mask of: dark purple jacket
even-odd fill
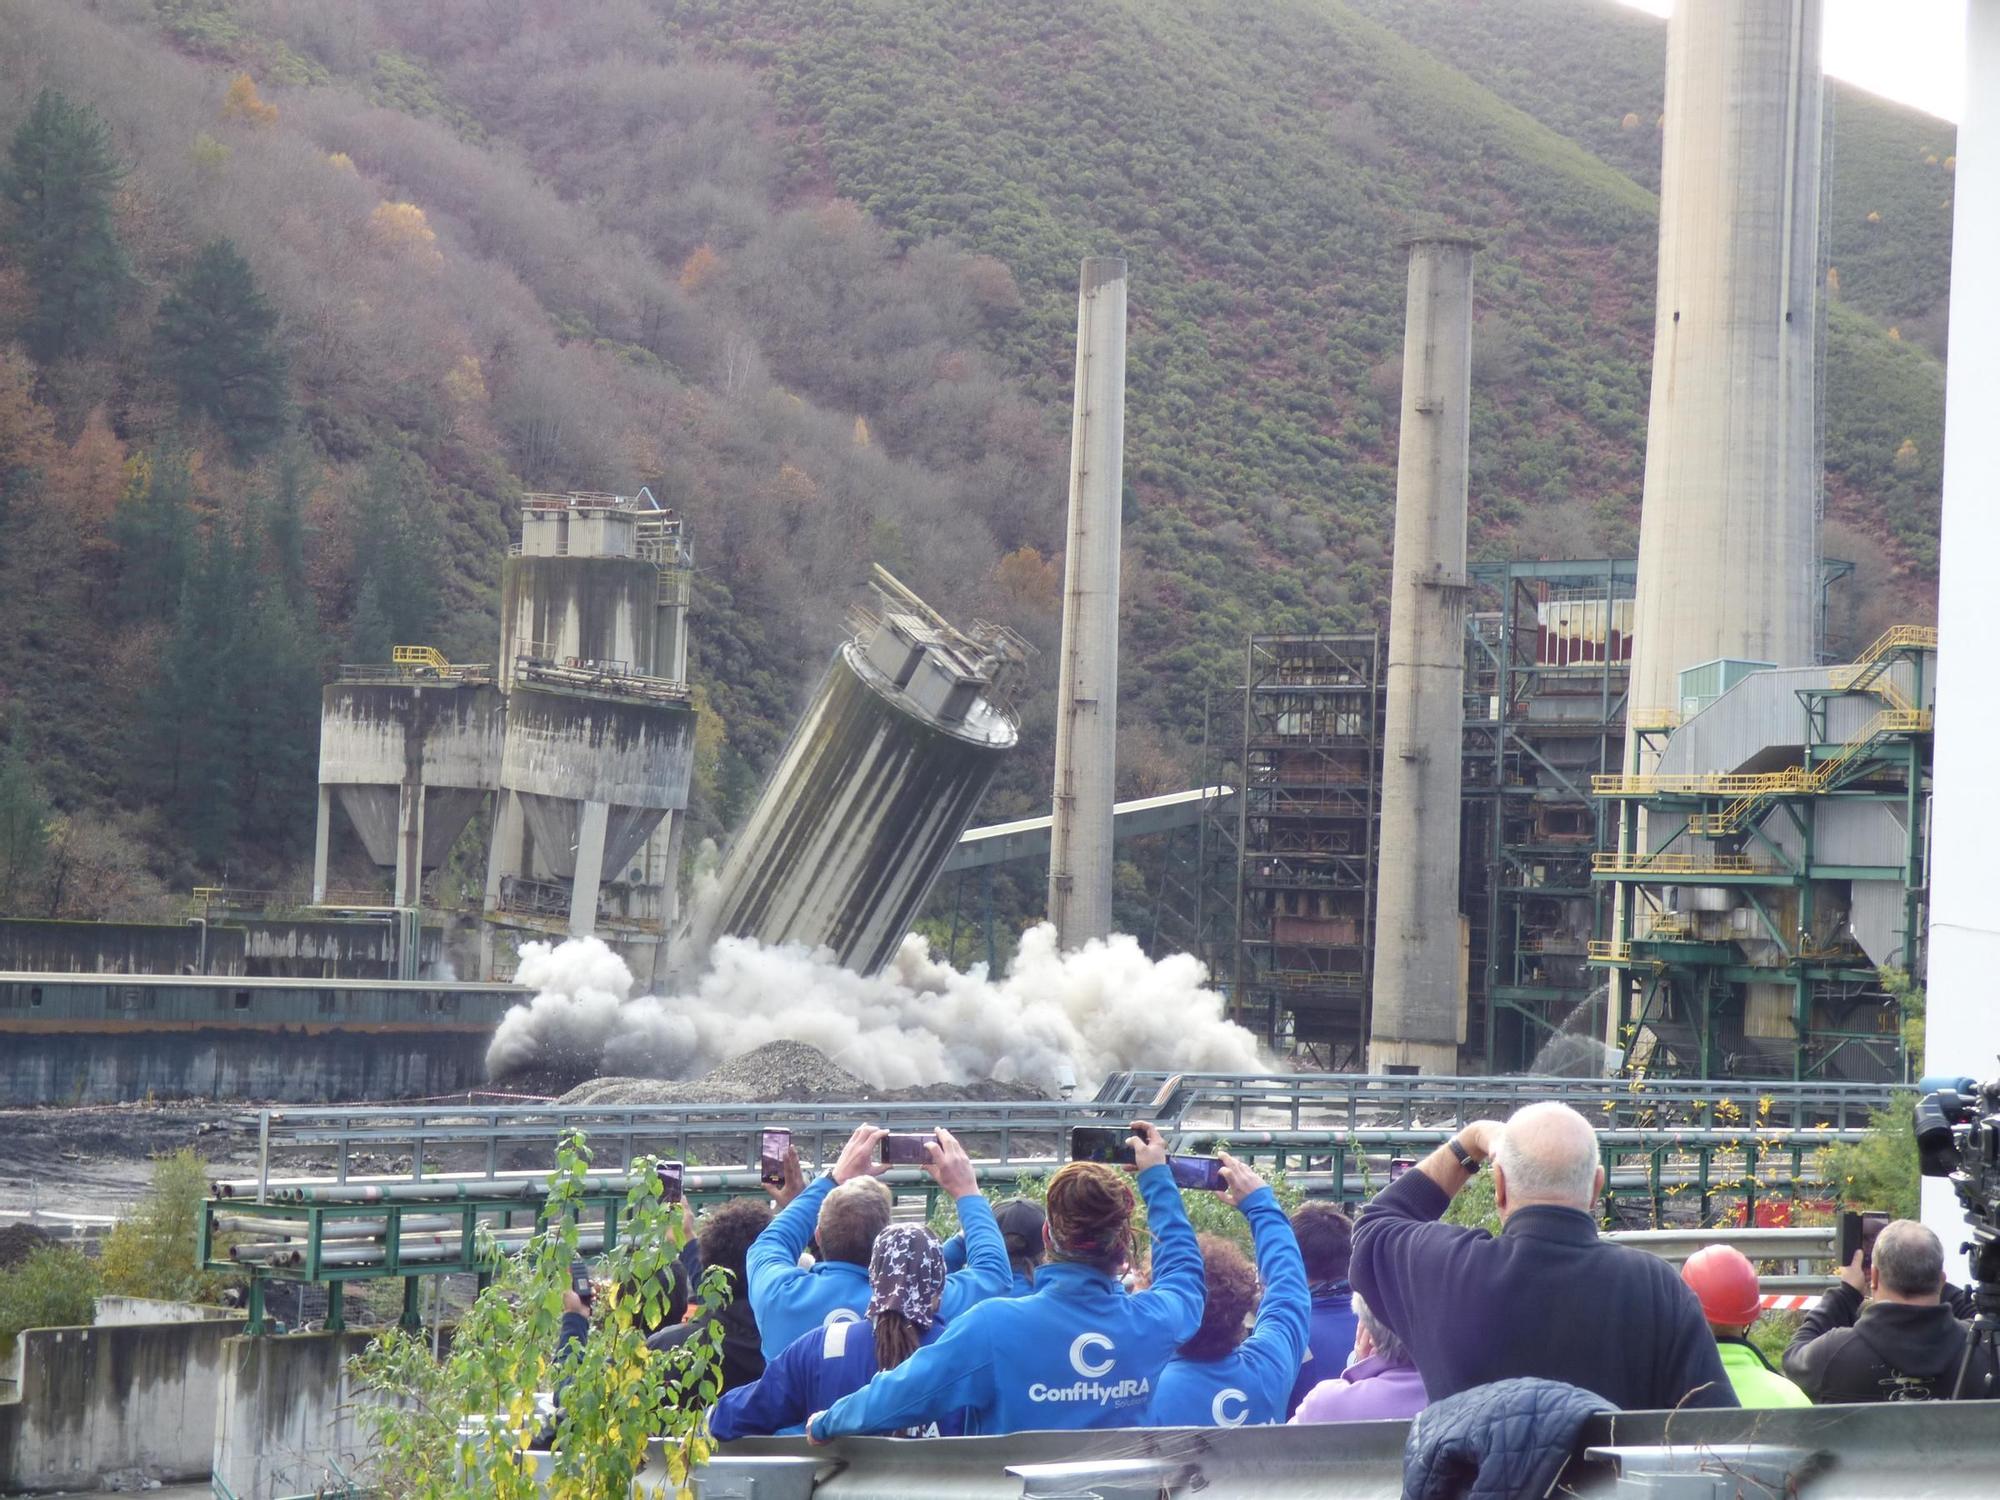
[[[1450,1200],[1428,1175],[1414,1169],[1386,1188],[1362,1212],[1354,1230],[1350,1282],[1382,1322],[1403,1340],[1435,1403],[1467,1389],[1512,1377],[1537,1377],[1581,1387],[1626,1410],[1738,1406],[1696,1296],[1664,1259],[1601,1240],[1593,1217],[1577,1209],[1537,1205],[1513,1210],[1502,1234],[1438,1223]]]

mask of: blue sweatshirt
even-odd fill
[[[867,1321],[838,1323],[806,1333],[767,1365],[761,1380],[725,1393],[709,1413],[710,1434],[718,1441],[777,1433],[799,1432],[807,1418],[864,1386],[879,1373],[873,1331]],[[898,1432],[897,1436],[959,1436],[963,1429],[957,1413],[942,1420]],[[942,1335],[943,1325],[934,1322],[922,1340],[926,1346]]]
[[[1259,1274],[1264,1288],[1253,1332],[1230,1353],[1214,1359],[1173,1358],[1160,1374],[1144,1423],[1148,1426],[1241,1426],[1282,1422],[1307,1342],[1311,1303],[1302,1257],[1295,1234],[1268,1186],[1247,1196],[1240,1208],[1251,1226]]]
[[[821,1439],[865,1433],[886,1433],[939,1420],[963,1409],[966,1435],[1134,1425],[1143,1413],[1159,1371],[1199,1325],[1204,1302],[1203,1266],[1194,1234],[1169,1168],[1156,1165],[1138,1175],[1153,1237],[1153,1288],[1128,1295],[1112,1276],[1091,1266],[1058,1262],[1039,1267],[1033,1296],[987,1300],[950,1324],[936,1341],[836,1404],[811,1425]]]
[[[833,1187],[831,1175],[823,1175],[810,1184],[758,1237],[747,1256],[750,1305],[758,1323],[762,1351],[767,1361],[775,1359],[807,1332],[836,1323],[864,1318],[870,1294],[867,1267],[839,1261],[822,1261],[804,1271],[796,1263],[813,1235],[822,1202]],[[1012,1268],[990,1204],[977,1192],[956,1201],[960,1219],[969,1237],[967,1268],[947,1277],[938,1322],[948,1322],[979,1301],[1005,1294],[1012,1283]]]
[[[948,1271],[957,1271],[965,1266],[967,1254],[965,1238],[963,1233],[953,1236],[943,1242],[941,1249]],[[1024,1273],[1017,1267],[1012,1270],[1011,1290],[999,1294],[1003,1296],[1020,1297],[1031,1296],[1036,1288],[1033,1273]]]

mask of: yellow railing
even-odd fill
[[[1680,713],[1671,709],[1661,708],[1645,709],[1631,710],[1627,720],[1628,727],[1637,732],[1648,733],[1665,731],[1679,727],[1682,721]]]
[[[1592,869],[1597,872],[1657,875],[1750,874],[1774,872],[1775,867],[1761,866],[1745,855],[1660,852],[1650,854],[1606,851],[1593,854]]]
[[[1598,796],[1713,795],[1757,794],[1767,791],[1791,789],[1790,783],[1804,777],[1803,769],[1794,768],[1781,772],[1748,774],[1642,775],[1601,774],[1592,776],[1592,790]]]
[[[1587,955],[1589,960],[1597,963],[1618,964],[1629,963],[1631,959],[1631,945],[1628,941],[1610,940],[1593,940],[1588,944]]]
[[[1636,935],[1642,939],[1677,939],[1687,937],[1692,930],[1692,918],[1686,913],[1655,913],[1646,924],[1645,929]]]
[[[440,672],[448,671],[451,665],[448,660],[436,647],[425,646],[394,646],[392,653],[392,664],[429,667]]]

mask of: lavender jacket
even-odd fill
[[[1339,1378],[1322,1381],[1310,1391],[1290,1420],[1291,1425],[1347,1421],[1401,1419],[1416,1416],[1427,1404],[1427,1394],[1419,1371],[1407,1362],[1392,1363],[1382,1355],[1373,1355],[1347,1367]]]

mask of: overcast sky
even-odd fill
[[[1880,95],[1955,121],[1960,117],[1964,88],[1963,40],[1966,0],[1824,0],[1825,22],[1824,67],[1830,75]],[[1625,3],[1664,17],[1673,9],[1673,0],[1621,0]]]

